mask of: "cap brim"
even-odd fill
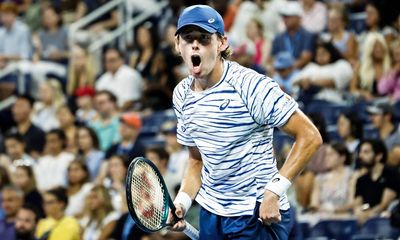
[[[177,35],[182,32],[182,30],[186,28],[187,27],[191,26],[195,26],[200,28],[204,30],[209,33],[216,33],[217,31],[217,30],[206,25],[201,23],[191,23],[189,24],[185,24],[179,27],[175,33],[175,35]]]

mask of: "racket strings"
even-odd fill
[[[165,197],[164,190],[161,183],[159,178],[152,168],[148,165],[146,163],[138,162],[133,173],[131,185],[131,190],[133,205],[137,214],[137,216],[143,225],[149,229],[154,230],[158,230],[162,228],[166,218],[165,213]]]

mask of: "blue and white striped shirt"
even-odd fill
[[[195,200],[203,207],[214,214],[222,216],[230,216],[253,215],[256,201],[262,202],[265,184],[278,172],[272,146],[273,128],[283,126],[298,107],[297,103],[288,95],[283,92],[275,81],[250,69],[241,66],[234,62],[224,61],[224,71],[221,80],[213,87],[204,91],[196,92],[191,89],[194,79],[191,75],[181,81],[175,89],[173,97],[174,108],[178,121],[177,135],[179,143],[188,146],[198,146],[203,161],[202,178],[202,186]],[[290,207],[286,196],[282,196],[280,200],[280,208],[284,210]]]

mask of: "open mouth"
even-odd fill
[[[199,55],[192,55],[191,57],[192,63],[194,67],[198,67],[200,65],[201,61],[201,59]]]

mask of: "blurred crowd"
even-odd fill
[[[134,157],[144,156],[153,161],[162,173],[172,194],[176,192],[183,174],[188,156],[188,150],[176,142],[176,122],[172,108],[172,93],[174,88],[188,73],[175,49],[176,22],[182,9],[191,4],[210,4],[223,16],[230,46],[233,50],[232,60],[275,79],[284,91],[296,99],[302,109],[319,129],[325,142],[293,185],[289,194],[298,222],[304,221],[312,225],[323,219],[340,218],[356,218],[360,225],[374,217],[387,217],[394,226],[400,226],[400,143],[400,2],[385,0],[302,0],[298,1],[278,0],[207,0],[201,1],[169,0],[167,6],[135,27],[130,40],[124,42],[112,41],[97,54],[90,51],[90,44],[118,28],[123,14],[118,6],[71,35],[70,26],[110,1],[102,0],[0,0],[0,239],[186,239],[182,234],[164,231],[154,234],[143,233],[128,214],[125,192],[125,178],[128,166]],[[131,13],[133,17],[160,3],[155,0],[146,3],[130,0],[124,3],[134,9]],[[275,146],[275,152],[279,161],[285,160],[289,141],[277,131],[276,141],[284,142]],[[194,205],[187,216],[196,227],[198,205]]]

